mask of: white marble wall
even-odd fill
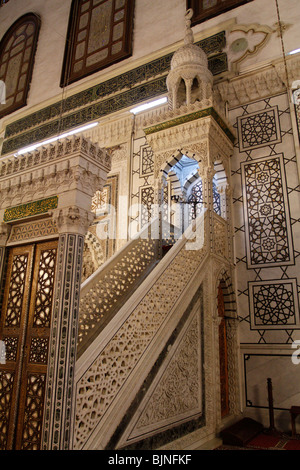
[[[298,404],[300,399],[300,365],[292,362],[293,342],[300,339],[299,294],[300,278],[299,241],[300,228],[299,213],[299,183],[293,133],[289,105],[286,93],[235,108],[230,110],[230,119],[237,132],[238,137],[232,161],[233,209],[234,217],[237,294],[241,356],[241,364],[243,372],[243,400],[246,413],[254,414],[258,420],[268,409],[267,378],[271,378],[274,389],[274,404],[278,426],[288,427],[290,406]]]

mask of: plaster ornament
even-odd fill
[[[229,36],[229,40],[228,51],[231,57],[231,62],[235,70],[238,64],[242,61],[248,56],[257,53],[258,50],[264,46],[270,37],[273,30],[267,26],[254,24],[247,25],[234,25],[231,29]]]
[[[285,23],[281,21],[278,22],[274,23],[273,28],[273,32],[276,33],[277,33],[277,37],[279,37],[287,31],[293,25]]]

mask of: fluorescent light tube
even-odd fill
[[[73,130],[49,139],[47,140],[22,149],[17,152],[17,156],[22,154],[31,152],[40,147],[64,138],[71,135],[79,133],[96,126],[98,125],[98,122],[94,123],[92,123],[82,127]]]
[[[293,50],[286,55],[289,55],[295,54],[299,52],[300,52],[300,48]]]
[[[142,111],[146,110],[150,108],[155,107],[167,102],[167,97],[165,97],[148,103],[146,103],[130,110],[133,114],[136,114]]]

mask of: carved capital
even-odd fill
[[[55,209],[52,213],[52,218],[56,225],[59,233],[75,233],[80,234],[84,236],[87,232],[94,219],[95,214],[90,211],[85,210],[76,206],[71,206],[59,209]]]
[[[212,181],[215,173],[215,168],[214,170],[213,166],[207,166],[204,164],[200,164],[199,166],[198,173],[202,180],[203,184],[208,183],[206,182]]]

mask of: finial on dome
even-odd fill
[[[186,45],[195,43],[194,42],[194,36],[191,27],[191,19],[193,15],[193,11],[191,8],[186,11],[185,16],[186,31],[185,34],[184,42]]]

